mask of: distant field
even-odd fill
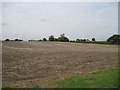
[[[116,67],[118,67],[118,46],[116,45],[109,45],[89,44],[80,43],[60,42],[16,42],[12,41],[14,42],[3,42],[2,49],[3,49],[2,54],[2,61],[3,83],[3,87],[33,87],[35,88],[40,87],[44,88],[49,86],[49,82],[60,79],[65,77],[69,77],[75,75],[84,75],[84,74],[98,70],[111,68]]]

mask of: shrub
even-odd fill
[[[120,44],[120,35],[115,34],[115,35],[112,36],[107,39],[107,41],[113,44]]]
[[[52,34],[49,38],[49,41],[54,41],[54,36]]]
[[[95,41],[95,38],[92,38],[92,41]]]
[[[10,41],[10,39],[6,39],[5,41]]]
[[[43,41],[47,41],[47,39],[45,38],[43,38]]]
[[[58,37],[58,41],[67,42],[69,41],[69,39],[63,35],[65,35],[66,34],[61,34],[59,38]]]

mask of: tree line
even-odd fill
[[[21,39],[15,39],[13,40],[7,39],[4,41],[24,41]]]
[[[76,42],[81,43],[79,42],[88,43],[95,43],[108,44],[120,44],[120,35],[118,34],[114,34],[114,35],[109,37],[106,41],[107,42],[98,42],[94,39],[96,38],[92,38],[91,42],[89,39],[79,39],[73,40],[69,40],[69,38],[64,35],[66,34],[62,34],[57,38],[56,38],[52,35],[49,36],[48,40],[45,38],[38,40],[27,40],[30,41],[54,41],[67,42]],[[24,41],[21,39],[17,39],[13,40],[7,39],[4,41]]]

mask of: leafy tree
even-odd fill
[[[49,41],[54,41],[54,36],[52,34],[49,38]]]
[[[61,34],[59,38],[58,37],[58,41],[67,42],[70,40],[66,37],[65,38],[65,34]]]
[[[54,41],[58,41],[58,38],[54,38]]]
[[[77,42],[75,40],[71,40],[68,42]]]
[[[16,41],[22,41],[24,40],[18,39],[13,40]]]
[[[10,39],[6,39],[5,41],[10,41]]]
[[[20,39],[19,39],[19,41],[24,41]]]
[[[92,38],[92,41],[95,41],[95,38]]]
[[[32,40],[27,40],[30,41],[34,41]]]
[[[41,39],[37,41],[43,41]]]
[[[120,35],[115,34],[115,35],[112,36],[107,39],[108,42],[115,44],[120,44]]]
[[[81,40],[80,39],[76,39],[76,42],[80,42]]]
[[[19,39],[15,39],[14,41],[19,41]]]
[[[89,42],[91,40],[87,39],[86,41]]]
[[[43,41],[47,41],[47,39],[45,38],[43,38]]]
[[[86,39],[81,39],[80,41],[86,42]]]

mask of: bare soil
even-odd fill
[[[55,80],[77,74],[83,74],[97,70],[102,69],[110,68],[114,67],[118,67],[118,46],[116,45],[110,45],[90,44],[71,43],[67,42],[20,42],[16,42],[12,41],[14,42],[3,42],[2,45],[2,77],[3,83],[2,81],[3,86],[23,87],[32,87],[35,85],[40,85],[42,88],[47,87],[49,82]]]

